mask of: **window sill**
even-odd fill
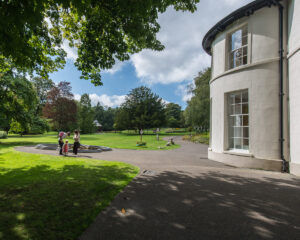
[[[248,157],[254,157],[254,155],[245,150],[246,151],[240,150],[241,151],[237,150],[229,150],[222,152],[225,154],[234,155]]]

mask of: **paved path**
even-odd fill
[[[139,166],[141,170],[139,175],[116,197],[108,208],[99,214],[95,221],[81,236],[79,240],[108,239],[203,239],[254,239],[300,239],[300,179],[291,175],[272,172],[233,168],[220,163],[207,160],[207,146],[183,142],[177,137],[175,140],[183,146],[179,149],[164,151],[149,151],[119,150],[115,149],[111,152],[95,154],[84,154],[84,156],[108,160],[123,161]],[[45,151],[37,150],[31,147],[17,147],[21,151],[51,154],[58,154],[52,151]],[[125,215],[120,209],[125,208]]]

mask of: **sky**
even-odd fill
[[[68,55],[65,68],[50,75],[50,78],[56,83],[63,81],[71,82],[72,90],[76,99],[79,100],[82,94],[88,93],[91,99],[93,105],[99,104],[109,107],[117,107],[124,101],[125,95],[129,93],[131,89],[141,86],[147,86],[155,93],[159,95],[166,103],[171,102],[181,105],[183,109],[187,106],[186,101],[190,99],[191,95],[187,93],[187,87],[198,74],[197,73],[210,66],[211,60],[210,56],[206,54],[202,47],[202,42],[203,38],[209,29],[214,26],[217,22],[238,8],[252,1],[252,0],[201,0],[197,7],[197,11],[193,13],[187,12],[175,11],[172,7],[168,8],[166,12],[160,15],[158,21],[161,27],[157,37],[165,46],[164,51],[158,52],[150,50],[144,50],[136,54],[132,55],[130,60],[125,62],[117,62],[113,68],[107,71],[101,73],[102,77],[103,86],[95,86],[86,80],[80,79],[81,74],[74,65],[77,55],[76,49],[72,49],[65,43],[64,48]]]

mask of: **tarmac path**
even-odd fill
[[[180,137],[174,137],[175,142],[181,145],[180,149],[155,151],[114,149],[110,152],[94,153],[89,154],[85,153],[79,156],[105,160],[126,162],[137,166],[141,169],[139,175],[112,201],[111,205],[101,212],[87,230],[80,236],[79,240],[126,239],[212,239],[216,240],[225,239],[254,239],[300,239],[300,178],[291,175],[274,172],[235,168],[216,162],[207,159],[207,146],[182,141]],[[55,151],[40,150],[28,147],[15,147],[19,151],[57,155]]]

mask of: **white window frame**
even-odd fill
[[[226,55],[227,69],[230,70],[240,67],[244,65],[249,64],[250,60],[250,47],[251,42],[249,38],[249,29],[248,24],[244,24],[235,28],[227,34],[227,48],[226,46],[227,51]],[[242,40],[242,46],[238,48],[234,49],[232,49],[232,35],[237,32],[241,30],[243,35],[243,29],[247,29],[245,35],[243,36],[242,34],[242,39],[243,37],[248,41],[244,45]],[[233,64],[232,65],[232,61],[235,63],[232,56],[237,52],[241,52],[241,56],[237,58],[241,60],[241,62],[239,65]]]
[[[249,93],[248,89],[244,90],[227,93],[227,105],[226,109],[228,118],[227,119],[227,132],[228,146],[228,150],[234,152],[249,153],[250,145],[250,131],[249,110]],[[241,101],[237,103],[236,102],[232,102],[231,103],[230,98],[232,95],[236,96],[240,95],[241,99]],[[230,118],[237,119],[241,119],[241,124],[237,126],[235,124],[231,126],[232,121],[230,121]],[[235,136],[233,132],[230,131],[230,128],[239,128],[240,130],[240,136]],[[234,140],[236,139],[240,139],[241,143],[241,148],[235,148]],[[240,111],[238,114],[235,110],[232,113],[232,109],[235,109],[236,106],[240,107]],[[243,112],[243,105],[247,105],[247,113]],[[248,146],[246,149],[244,146],[244,140],[248,140]],[[243,98],[244,94],[247,94],[247,102],[246,100],[245,102]],[[247,126],[246,123],[246,119],[244,122],[244,118],[249,120],[247,120]]]

